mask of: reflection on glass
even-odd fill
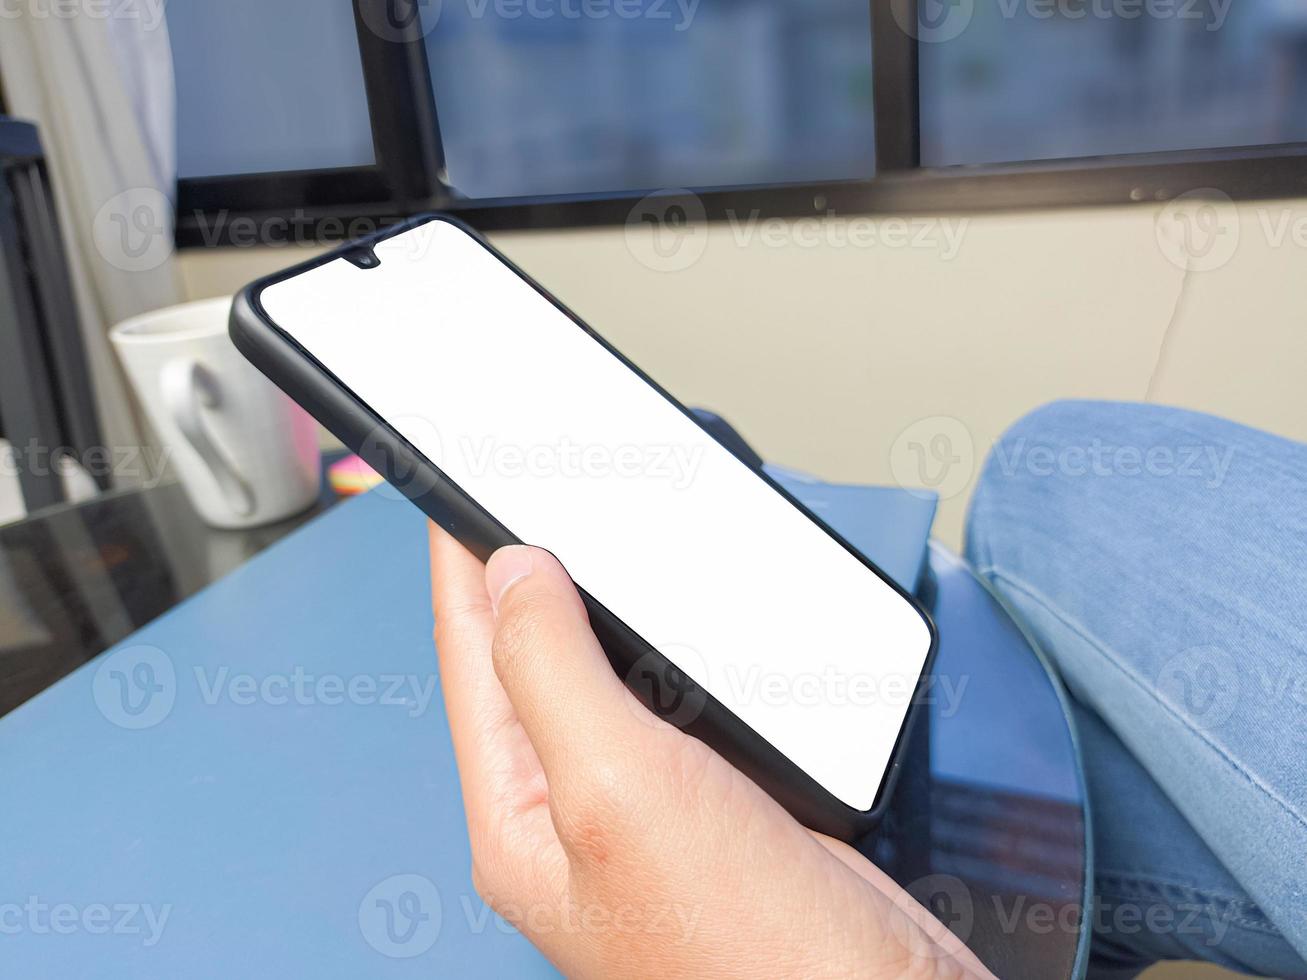
[[[927,167],[1307,141],[1307,0],[982,0],[923,0],[958,18],[920,45],[922,162]]]
[[[446,0],[423,7],[428,52],[451,184],[463,195],[478,198],[867,177],[874,169],[869,4],[861,0]]]

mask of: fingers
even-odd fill
[[[493,630],[493,615],[485,586],[485,566],[449,534],[433,522],[428,522],[432,577],[432,600],[437,626],[460,629],[465,626],[485,630],[488,637]]]
[[[515,712],[494,671],[490,653],[494,632],[494,618],[485,584],[485,569],[480,561],[437,525],[429,524],[429,531],[435,635],[445,704],[460,775],[469,825],[474,831],[485,826],[493,813],[525,792],[528,800],[532,781],[541,779],[538,760],[517,722]]]
[[[471,847],[474,888],[493,907],[512,920],[515,910],[528,906],[557,907],[567,882],[567,860],[557,840],[548,803],[548,789],[540,763],[494,670],[491,653],[495,621],[485,583],[485,565],[439,527],[431,523],[429,532],[437,647],[445,702],[458,766]],[[550,937],[532,937],[548,955],[557,956]]]
[[[486,587],[497,619],[493,648],[495,670],[544,767],[552,793],[585,775],[599,772],[614,761],[614,752],[631,759],[634,773],[648,763],[641,750],[656,729],[640,722],[638,712],[644,710],[618,680],[589,624],[588,617],[574,584],[559,562],[547,552],[523,546],[500,549],[486,566]]]

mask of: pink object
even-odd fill
[[[357,455],[351,454],[328,467],[328,479],[331,487],[339,496],[353,496],[366,492],[382,482],[383,478]]]

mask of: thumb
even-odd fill
[[[639,724],[637,712],[644,710],[619,681],[589,624],[588,616],[575,585],[557,559],[545,550],[514,545],[496,552],[486,566],[486,583],[496,620],[493,653],[495,670],[551,782],[568,776],[585,759],[614,744],[633,747],[649,735],[649,726]]]

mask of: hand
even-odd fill
[[[854,849],[804,829],[779,805],[703,743],[664,723],[641,705],[615,675],[591,629],[581,599],[563,567],[547,552],[525,547],[504,548],[485,566],[434,524],[430,535],[436,644],[470,835],[474,884],[479,894],[569,976],[863,976],[888,978],[990,976],[963,944]]]

